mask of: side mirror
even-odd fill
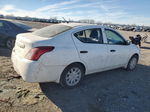
[[[127,40],[126,41],[126,45],[130,45],[131,43],[131,41]]]

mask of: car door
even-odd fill
[[[4,21],[0,21],[0,36],[1,38],[5,38],[11,36],[12,35],[11,30],[12,30],[10,26]]]
[[[1,21],[0,22],[0,38],[2,39],[4,36],[6,32],[5,29],[4,23]]]
[[[0,20],[0,45],[5,45],[6,44],[6,40],[7,40],[9,36],[10,38],[13,34],[13,32],[10,26],[4,21]]]
[[[108,55],[107,63],[106,66],[112,68],[120,67],[125,65],[128,62],[130,54],[129,55],[130,51],[130,46],[128,45],[126,41],[120,34],[113,30],[109,29],[104,29],[104,32],[107,39]]]
[[[0,46],[3,45],[5,45],[5,40],[7,37],[7,32],[5,30],[5,26],[3,21],[0,21]]]
[[[103,40],[102,31],[100,28],[91,28],[93,29],[88,29],[79,31],[74,33],[73,36],[74,41],[80,58],[84,63],[86,63],[87,68],[87,72],[90,73],[101,71],[102,71],[104,67],[105,69],[105,64],[107,57],[107,45],[103,44]]]

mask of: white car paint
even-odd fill
[[[139,54],[139,50],[136,46],[132,44],[128,45],[111,45],[107,44],[107,41],[106,36],[104,32],[105,27],[96,25],[92,25],[74,24],[68,23],[70,24],[63,24],[73,27],[73,28],[67,31],[57,35],[52,38],[45,38],[35,35],[32,33],[26,33],[17,35],[16,43],[12,53],[12,57],[11,57],[13,64],[14,68],[17,72],[17,73],[21,75],[24,80],[30,82],[55,82],[59,83],[61,74],[66,67],[72,63],[76,62],[80,62],[81,63],[85,66],[86,70],[85,74],[91,74],[91,73],[103,71],[112,69],[120,67],[126,67],[128,63],[130,58],[135,54]],[[92,28],[100,28],[102,31],[103,39],[104,43],[102,44],[97,44],[83,43],[74,36],[73,34],[79,31],[87,29],[91,29]],[[55,47],[53,51],[49,52],[46,53],[41,56],[38,61],[34,61],[30,60],[25,57],[28,52],[33,48],[37,47],[39,46],[53,46]],[[88,53],[86,54],[81,54],[80,51],[88,51]],[[110,50],[116,50],[116,52],[110,52]],[[109,29],[111,28],[106,28]]]

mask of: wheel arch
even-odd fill
[[[64,70],[68,67],[74,64],[78,64],[82,66],[85,74],[87,70],[85,64],[84,64],[81,62],[76,61],[78,62],[73,62],[68,65],[63,69],[62,74]],[[60,76],[56,81],[58,84],[60,81],[62,73]]]
[[[85,65],[81,62],[74,62],[70,64],[67,66],[67,67],[74,64],[78,64],[82,66],[84,70],[84,73],[86,73],[86,69]]]
[[[126,66],[124,67],[127,71],[131,71],[131,69],[129,69],[128,65],[130,61],[133,57],[137,57],[137,64],[139,59],[139,54],[137,53],[133,53],[135,54],[131,55],[131,57],[130,57],[128,62]],[[132,70],[133,70],[133,69],[132,68]]]
[[[130,60],[133,56],[137,56],[138,62],[139,60],[139,54],[137,53],[133,53],[128,59],[128,61],[123,68],[125,68],[126,69],[128,64]]]
[[[139,61],[139,54],[138,53],[134,53],[130,58],[130,59],[135,56],[136,56]]]

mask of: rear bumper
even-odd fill
[[[19,57],[15,55],[15,52],[12,52],[11,61],[12,59],[13,65],[13,66],[16,72],[22,76],[23,80],[27,81],[28,82],[55,82],[59,83],[59,80],[62,72],[66,66],[55,66],[49,65],[51,66],[45,65],[43,64],[38,61],[32,61],[22,58]]]

